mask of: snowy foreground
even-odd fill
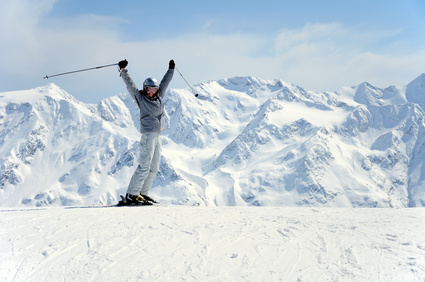
[[[258,207],[219,207],[158,206],[152,207],[90,208],[0,208],[0,281],[233,281],[425,281],[425,208],[401,209],[357,209]]]

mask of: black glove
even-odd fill
[[[126,59],[121,61],[118,63],[118,65],[120,69],[120,70],[124,68],[126,68],[127,64],[128,66],[128,62]]]
[[[170,60],[169,65],[169,69],[174,69],[175,67],[175,65],[174,60]]]

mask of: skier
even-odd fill
[[[142,90],[138,89],[128,73],[126,68],[128,64],[127,60],[123,60],[118,63],[120,70],[120,75],[124,82],[129,93],[133,98],[137,104],[140,110],[140,128],[141,134],[139,164],[130,181],[125,198],[121,196],[122,200],[118,205],[149,205],[157,202],[149,197],[148,193],[159,169],[161,152],[161,146],[160,133],[165,130],[163,98],[167,88],[173,77],[175,65],[173,60],[169,60],[169,68],[159,85],[155,78],[148,78],[144,81]]]

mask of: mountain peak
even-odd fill
[[[235,77],[219,79],[217,82],[221,85],[225,86],[234,85],[243,86],[247,86],[258,85],[262,83],[263,82],[259,79],[255,77],[251,76],[247,76],[243,77],[239,76],[235,76]]]
[[[267,88],[273,91],[277,88],[282,88],[286,83],[281,80],[276,79],[272,80],[261,79],[253,76],[247,76],[241,77],[237,76],[230,78],[217,80],[218,84],[228,89],[233,89],[237,88],[243,91],[247,89],[265,89]]]
[[[423,73],[407,85],[406,92],[406,99],[410,102],[425,105],[425,73]]]
[[[370,84],[366,82],[364,82],[358,86],[356,92],[354,96],[354,100],[358,103],[367,105],[368,106],[381,106],[383,103],[382,99],[383,95],[382,90],[381,90]]]
[[[2,102],[7,103],[13,102],[14,103],[34,103],[47,96],[51,99],[73,101],[71,102],[82,103],[77,100],[71,95],[57,85],[53,83],[49,83],[49,84],[32,89],[7,92],[2,92]]]

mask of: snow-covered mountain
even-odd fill
[[[166,95],[165,102],[168,129],[163,133],[163,155],[159,172],[151,192],[152,196],[169,203],[199,203],[206,205],[315,206],[350,207],[404,207],[425,206],[425,73],[405,86],[392,86],[382,90],[366,82],[354,87],[346,87],[334,92],[316,93],[280,80],[264,80],[252,77],[238,77],[213,81],[194,86],[200,95],[197,99],[186,89],[171,89]],[[124,194],[138,160],[138,115],[136,105],[128,94],[122,94],[100,101],[97,105],[81,103],[53,83],[33,90],[0,93],[0,206],[27,206],[96,204],[117,202],[119,194]]]

